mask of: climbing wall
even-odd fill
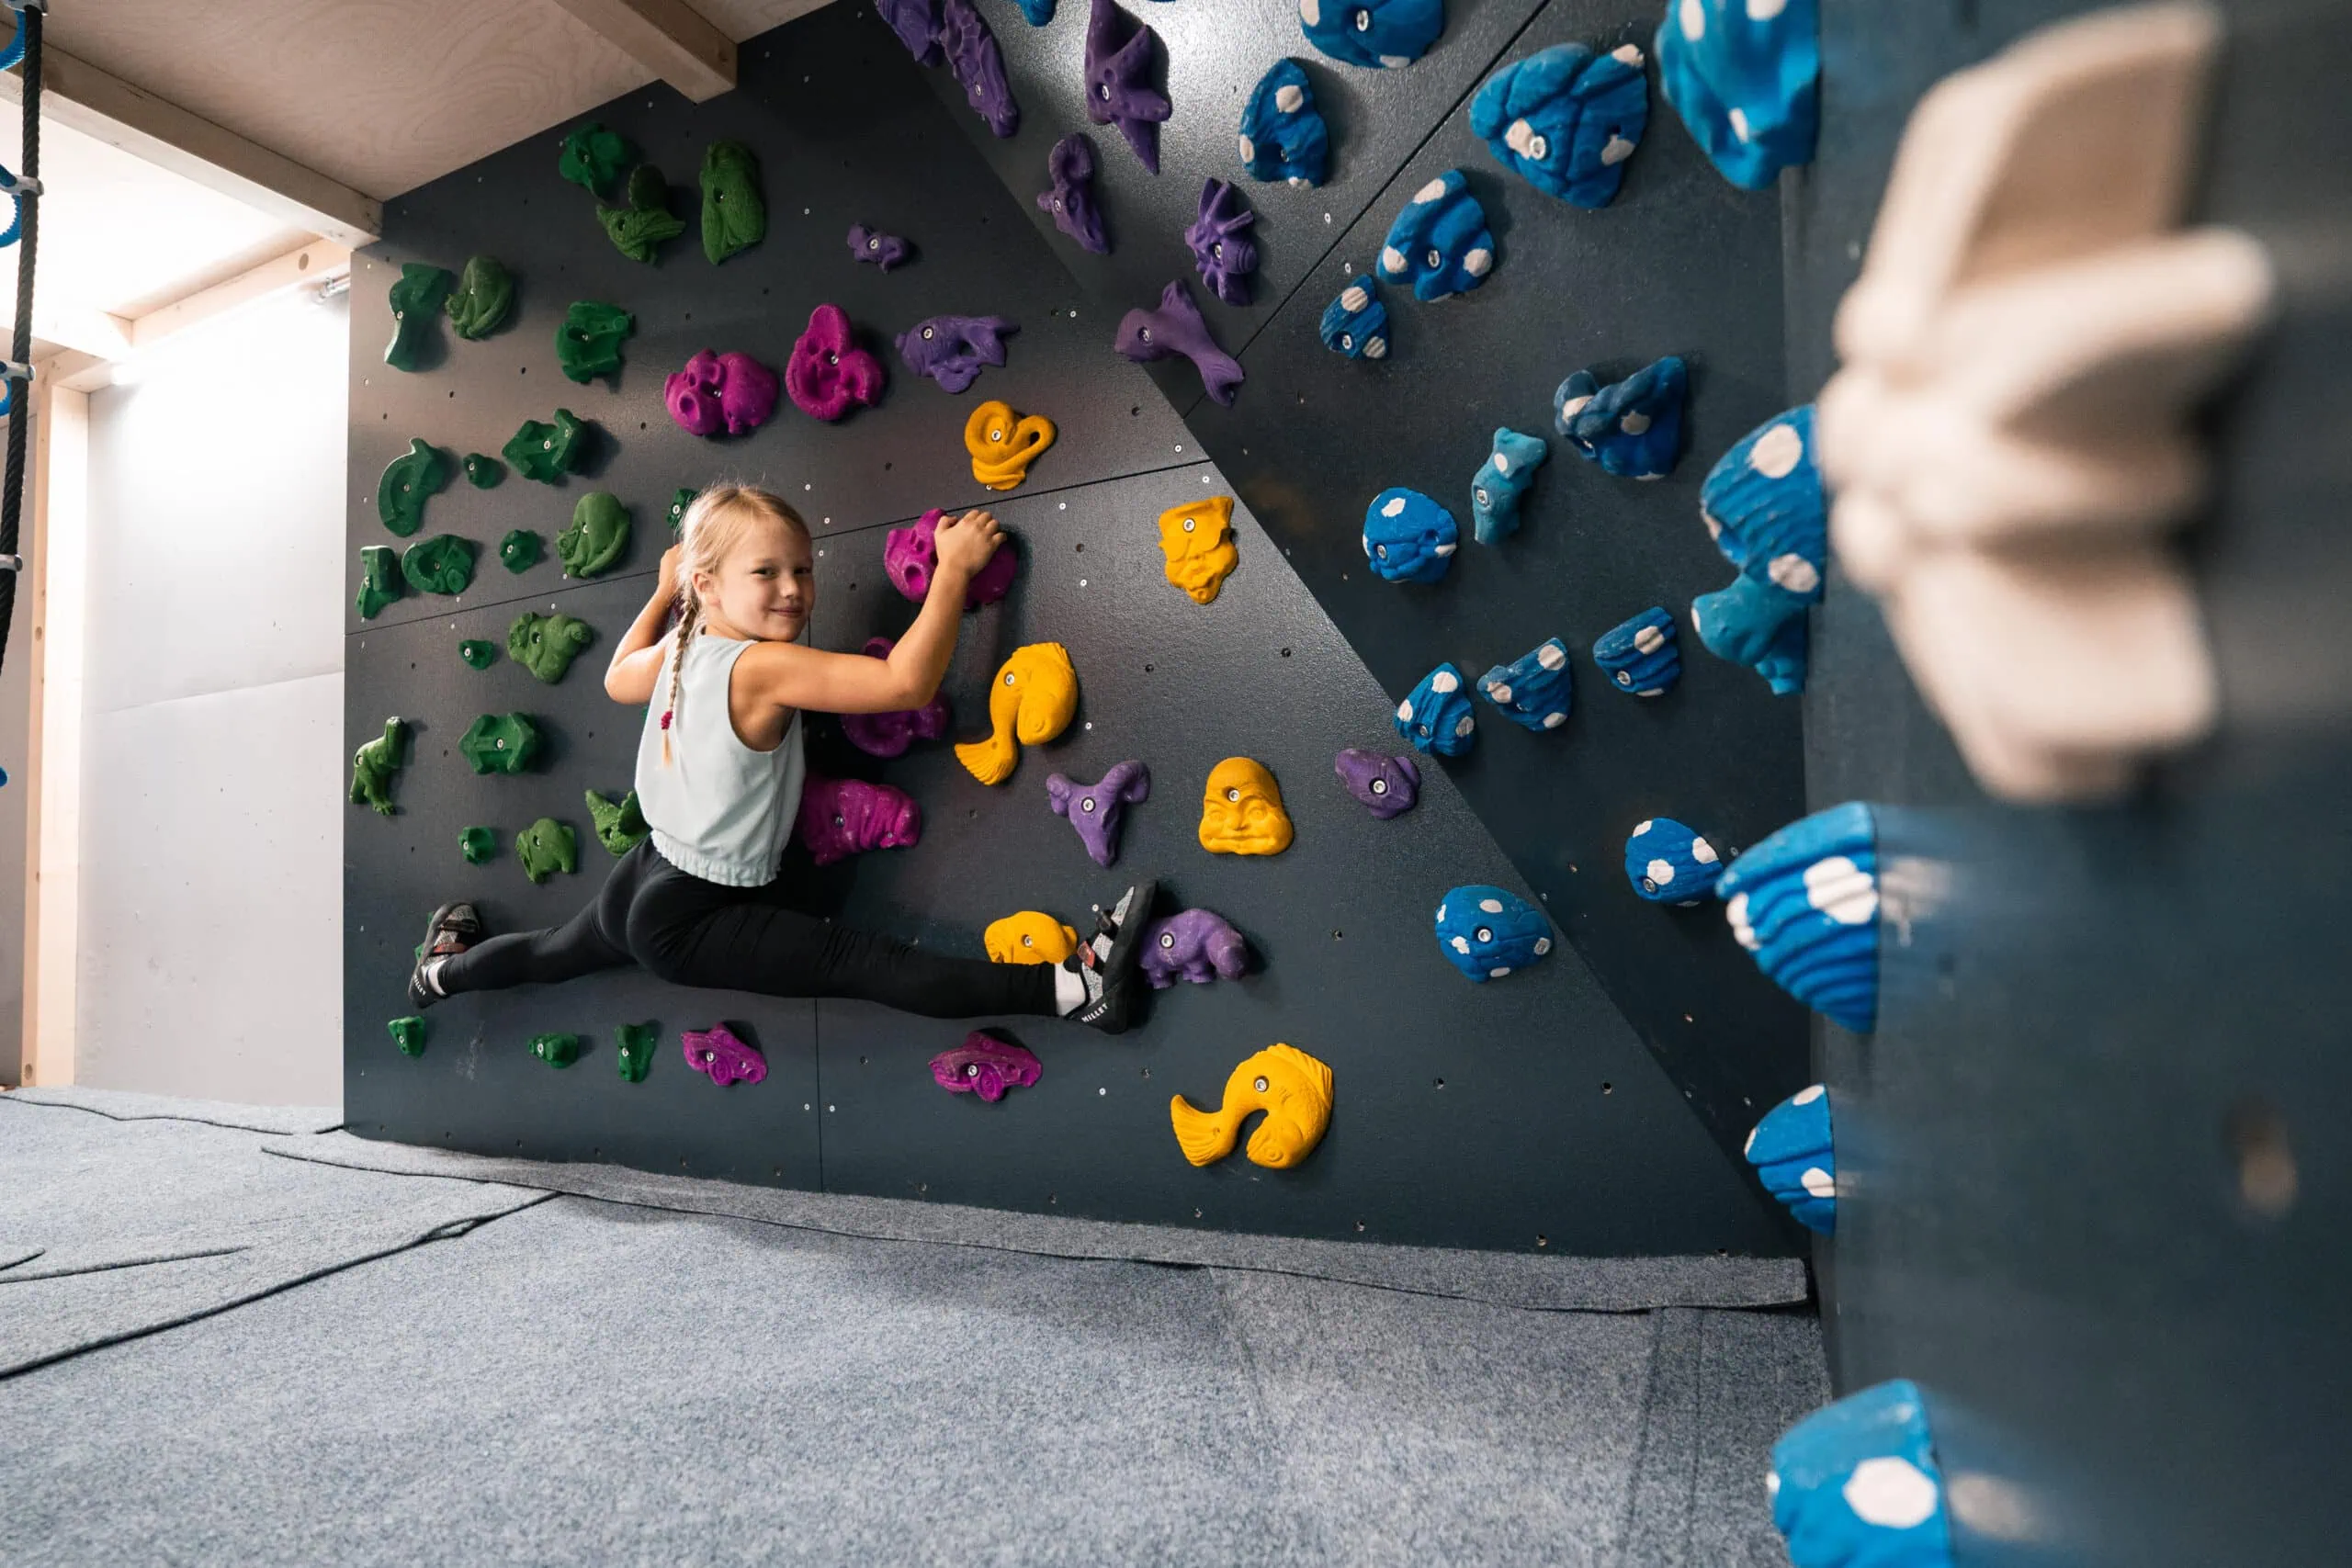
[[[386,240],[357,259],[354,288],[350,547],[383,543],[375,477],[417,436],[453,453],[494,452],[521,422],[565,406],[599,427],[587,471],[553,489],[514,476],[486,492],[457,480],[429,503],[424,530],[472,537],[486,552],[472,587],[349,620],[348,740],[356,748],[397,713],[418,729],[392,817],[346,815],[346,1116],[362,1135],[918,1199],[1306,1235],[1588,1253],[1784,1252],[1790,1234],[1731,1156],[1691,1081],[1659,1070],[1657,1032],[1589,950],[1588,927],[1637,922],[1660,964],[1689,968],[1678,1027],[1738,1034],[1759,1106],[1798,1081],[1766,1066],[1795,1018],[1730,962],[1718,915],[1642,905],[1614,865],[1625,829],[1669,808],[1734,842],[1779,820],[1773,756],[1793,775],[1794,718],[1724,672],[1697,671],[1656,716],[1586,682],[1568,733],[1538,739],[1491,722],[1471,769],[1428,768],[1418,809],[1378,823],[1333,781],[1341,746],[1397,748],[1389,716],[1408,658],[1326,581],[1336,551],[1303,527],[1279,485],[1239,483],[1250,450],[1208,452],[1149,375],[1109,352],[1114,312],[961,130],[969,111],[940,97],[869,8],[840,4],[744,46],[742,86],[700,107],[655,87],[595,111],[664,172],[684,213],[705,145],[732,136],[760,153],[771,225],[764,243],[714,270],[687,234],[647,268],[608,244],[584,192],[556,177],[560,127],[388,204]],[[557,923],[590,898],[609,862],[589,834],[582,791],[626,789],[642,714],[602,696],[601,665],[650,587],[671,491],[729,476],[768,484],[799,505],[818,538],[818,642],[846,649],[912,618],[880,570],[884,532],[933,505],[990,504],[1018,537],[1023,573],[1010,599],[968,616],[946,689],[960,736],[978,733],[992,671],[1012,647],[1047,637],[1069,646],[1084,692],[1077,722],[996,791],[978,786],[938,743],[877,767],[819,726],[811,762],[902,786],[923,809],[923,842],[816,871],[796,847],[786,867],[809,908],[977,957],[984,922],[1031,907],[1078,923],[1133,876],[1159,876],[1169,901],[1218,909],[1250,938],[1250,975],[1159,994],[1145,1027],[1112,1041],[1056,1021],[1009,1026],[1045,1063],[1043,1080],[993,1106],[938,1090],[926,1064],[966,1030],[864,1006],[679,990],[633,970],[444,1003],[416,1059],[391,1045],[412,947],[436,903],[473,898],[495,931]],[[829,427],[790,411],[740,442],[702,442],[667,420],[661,379],[698,348],[741,349],[779,367],[815,304],[841,304],[890,367],[883,402]],[[1329,1135],[1300,1169],[1185,1163],[1168,1125],[1171,1093],[1214,1104],[1235,1062],[1279,1040],[1332,1065],[1339,1103]],[[1609,743],[1582,727],[1598,713],[1711,735],[1671,743],[1693,773],[1616,810],[1561,792],[1544,820],[1582,868],[1543,880],[1475,795],[1484,767],[1534,800]],[[1362,367],[1325,355],[1248,387],[1271,432],[1303,431],[1294,483],[1347,489],[1464,490],[1498,414],[1449,411],[1464,456],[1396,473],[1371,443],[1327,440],[1319,399]],[[499,256],[520,280],[515,323],[480,344],[447,336],[414,375],[382,364],[398,264],[423,259],[454,269],[477,252]],[[1497,882],[1553,910],[1574,940],[1507,981],[1474,987],[1441,958],[1430,919],[1449,886]],[[1209,768],[1236,753],[1261,759],[1279,778],[1298,840],[1274,859],[1210,857],[1194,841]],[[635,512],[634,543],[614,574],[580,584],[549,561],[511,576],[494,554],[509,528],[556,535],[586,490],[612,491]],[[1010,363],[958,398],[905,372],[887,338],[945,311],[1012,317]],[[1154,519],[1174,503],[1234,492],[1240,565],[1213,606],[1197,605],[1165,581]],[[1114,871],[1099,871],[1045,799],[1048,772],[1091,780],[1126,757],[1152,770]],[[1055,418],[1061,436],[1020,491],[997,498],[974,484],[959,435],[972,402],[989,396]],[[599,639],[554,687],[504,659],[477,673],[457,653],[528,610],[579,615]],[[553,333],[571,299],[610,300],[638,316],[616,385],[573,386],[558,374]],[[521,777],[476,777],[455,745],[476,714],[526,712],[539,724],[549,755]],[[723,1091],[684,1069],[676,1034],[723,1020],[767,1054],[767,1082]],[[1506,616],[1506,581],[1464,565],[1444,611],[1396,617],[1399,640]],[[580,830],[582,870],[533,887],[512,853],[512,832],[545,814]],[[1513,619],[1450,656],[1494,662],[1559,632],[1580,654],[1608,621]],[[1702,441],[1730,437],[1773,406],[1728,374],[1701,390]],[[1770,210],[1750,220],[1764,317],[1741,330],[1779,375]],[[888,276],[852,263],[843,234],[857,220],[914,239],[918,259]],[[1461,397],[1473,358],[1426,350],[1429,402],[1399,383],[1386,418]],[[633,1086],[616,1074],[612,1028],[650,1021],[664,1032],[651,1077]],[[1521,564],[1527,605],[1567,592],[1565,536]],[[1524,17],[1463,5],[1461,34],[1498,49]],[[546,1030],[585,1036],[582,1060],[559,1072],[526,1049]],[[1419,141],[1367,104],[1361,123],[1401,161]],[[1009,7],[989,6],[1019,82],[1028,28]],[[1427,66],[1458,97],[1485,66],[1439,52]],[[457,836],[473,823],[498,829],[498,855],[469,866]],[[1692,535],[1691,471],[1652,488]],[[1073,116],[1035,93],[1019,146]],[[1136,210],[1114,209],[1138,243],[1177,244]],[[1498,348],[1521,329],[1474,301]],[[1712,584],[1697,574],[1644,588],[1653,599]],[[1404,174],[1354,174],[1368,202]],[[1586,479],[1555,457],[1563,507]],[[1578,903],[1584,886],[1606,887],[1607,919]],[[1548,381],[1520,420],[1541,421]],[[1539,511],[1530,542],[1561,526]]]

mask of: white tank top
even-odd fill
[[[670,761],[663,762],[662,714],[669,708],[674,643],[663,659],[640,738],[634,785],[656,850],[673,866],[704,880],[729,886],[760,886],[773,880],[797,817],[805,778],[802,716],[797,710],[780,744],[773,751],[756,751],[739,739],[730,718],[729,691],[733,667],[752,642],[704,635],[691,638],[670,736]]]

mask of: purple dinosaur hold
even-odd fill
[[[806,775],[796,829],[817,865],[823,866],[856,853],[880,849],[911,846],[921,840],[921,809],[908,794],[892,786],[854,780],[832,780],[812,773]]]
[[[973,1093],[990,1104],[1001,1100],[1010,1088],[1035,1086],[1043,1073],[1039,1059],[1027,1049],[988,1030],[971,1032],[961,1044],[932,1058],[931,1067],[937,1085],[953,1093]]]
[[[987,123],[994,136],[1003,140],[1017,133],[1021,115],[1007,80],[1000,49],[986,20],[969,0],[941,0],[939,39],[955,80],[965,88],[968,104]]]
[[[1017,324],[1002,317],[941,315],[920,322],[895,340],[902,360],[913,373],[932,378],[949,393],[961,393],[976,380],[984,366],[1001,367],[1007,362],[1003,338],[1018,332]]]
[[[1057,228],[1091,254],[1108,254],[1112,249],[1093,189],[1095,164],[1091,144],[1083,135],[1073,132],[1060,139],[1049,152],[1048,168],[1051,188],[1035,196],[1036,206],[1051,214]]]
[[[1220,976],[1229,979],[1240,978],[1247,966],[1247,942],[1238,931],[1220,916],[1205,908],[1191,908],[1161,919],[1148,928],[1139,964],[1152,989],[1167,989],[1178,977],[1202,985]]]
[[[1250,296],[1250,277],[1259,264],[1254,241],[1243,231],[1254,224],[1256,215],[1247,206],[1239,192],[1225,179],[1210,178],[1203,187],[1197,219],[1185,231],[1184,239],[1192,250],[1199,274],[1211,290],[1228,304],[1248,305]]]
[[[1191,359],[1201,375],[1207,395],[1222,405],[1230,406],[1245,375],[1239,364],[1217,346],[1201,312],[1180,278],[1166,285],[1158,310],[1130,310],[1119,323],[1114,346],[1121,355],[1140,363],[1181,353]]]
[[[1159,127],[1171,115],[1170,99],[1148,84],[1159,39],[1152,28],[1134,21],[1111,0],[1093,0],[1085,37],[1084,58],[1088,116],[1096,125],[1115,125],[1149,173],[1159,173]]]
[[[888,759],[903,755],[916,739],[935,739],[946,733],[950,721],[950,710],[944,695],[936,695],[921,708],[883,713],[841,714],[840,726],[851,743],[869,755]],[[863,650],[866,656],[886,659],[895,646],[894,639],[878,637],[868,639]]]
[[[1420,773],[1411,757],[1351,748],[1340,751],[1335,760],[1335,773],[1344,787],[1379,819],[1390,819],[1412,808],[1417,802]]]
[[[876,265],[885,273],[908,261],[911,257],[912,245],[905,238],[873,230],[862,223],[853,224],[848,232],[847,243],[853,257],[859,262]]]
[[[685,1031],[682,1037],[682,1048],[688,1066],[722,1088],[737,1083],[757,1084],[764,1079],[768,1068],[760,1051],[737,1038],[723,1022],[705,1031]]]
[[[773,415],[780,389],[775,372],[745,354],[732,351],[722,355],[706,349],[692,356],[682,370],[667,377],[664,400],[673,422],[695,435],[744,434],[766,423]]]
[[[883,568],[890,580],[905,598],[920,604],[927,596],[936,558],[934,533],[944,513],[936,508],[928,511],[915,524],[888,532]],[[989,561],[967,586],[965,609],[974,609],[1004,598],[1018,571],[1018,558],[1010,543],[1001,544]]]
[[[1150,782],[1148,770],[1141,761],[1130,760],[1114,764],[1095,784],[1082,786],[1057,772],[1047,778],[1047,791],[1052,811],[1069,819],[1091,857],[1099,866],[1109,867],[1117,856],[1125,806],[1148,799]]]
[[[933,67],[943,62],[944,55],[941,41],[940,0],[876,0],[877,10],[912,56],[922,64]]]

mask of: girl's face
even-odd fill
[[[813,563],[809,539],[786,524],[765,517],[755,517],[721,559],[717,573],[696,571],[693,584],[706,609],[738,634],[757,640],[795,641],[802,635],[813,608]]]

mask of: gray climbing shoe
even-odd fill
[[[436,982],[440,962],[463,952],[482,939],[486,930],[474,906],[464,901],[441,905],[429,919],[424,940],[417,948],[407,991],[413,1005],[422,1011],[447,997]]]
[[[1137,964],[1157,890],[1157,882],[1148,881],[1130,886],[1111,911],[1097,910],[1097,931],[1065,964],[1080,976],[1087,998],[1068,1017],[1110,1034],[1122,1033],[1131,1023],[1138,980]]]

